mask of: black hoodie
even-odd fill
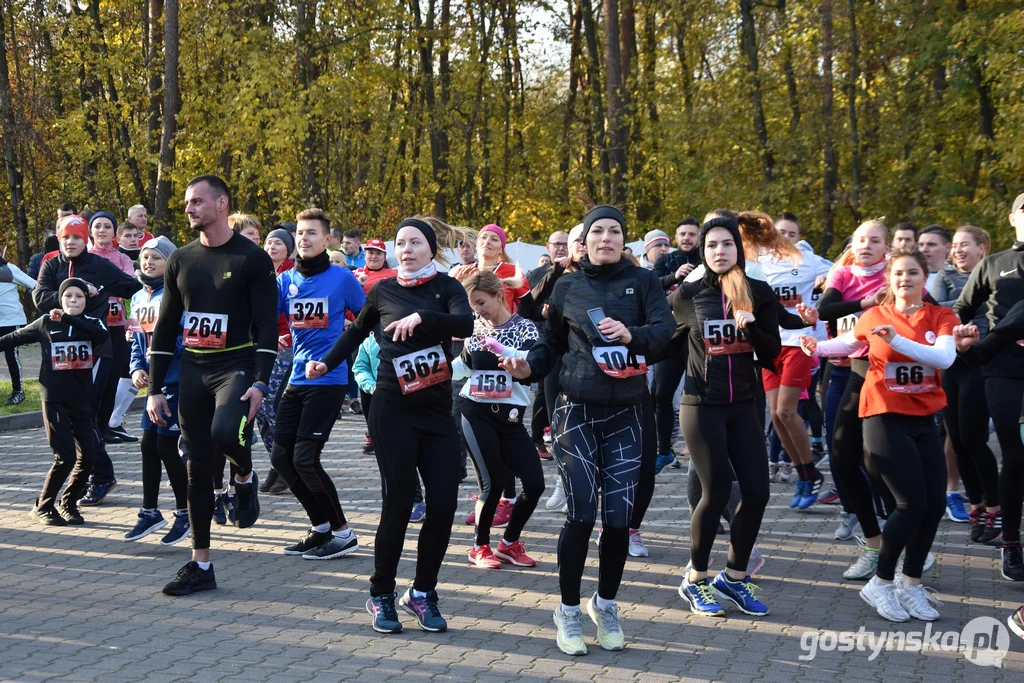
[[[559,381],[561,389],[572,402],[614,406],[638,404],[647,388],[646,376],[613,377],[603,372],[598,363],[602,347],[622,346],[621,342],[604,342],[587,312],[600,307],[606,316],[622,322],[629,328],[632,338],[626,349],[634,356],[654,355],[670,340],[674,325],[659,279],[649,271],[635,266],[624,258],[613,264],[594,265],[584,256],[577,271],[559,277],[548,302],[549,310],[541,340],[529,353],[528,360],[533,373],[529,381],[535,382],[548,373],[559,356],[564,357]]]
[[[707,233],[715,227],[726,228],[732,233],[738,250],[737,267],[743,272],[745,261],[740,233],[737,224],[729,218],[717,218],[706,222],[699,236],[699,248],[705,273],[700,281],[683,284],[667,297],[677,324],[676,338],[685,336],[688,347],[687,368],[681,402],[687,405],[716,405],[755,400],[761,385],[761,377],[754,356],[755,351],[760,367],[775,371],[773,361],[781,351],[776,295],[767,283],[747,277],[754,304],[754,323],[741,330],[736,330],[732,308],[725,298],[718,276],[707,263],[703,247]],[[746,346],[736,350],[733,344],[746,342]]]

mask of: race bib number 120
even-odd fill
[[[183,336],[183,345],[189,348],[206,349],[226,349],[226,338],[228,326],[228,315],[194,312],[185,312]]]
[[[441,346],[437,345],[429,348],[407,354],[394,359],[393,364],[402,394],[407,395],[434,385],[439,384],[451,379],[451,372],[449,364]]]

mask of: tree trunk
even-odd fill
[[[308,100],[310,87],[317,77],[312,40],[315,29],[316,0],[299,0],[296,4],[296,31],[295,35],[296,53],[296,76],[303,101],[302,116],[306,123],[302,141],[302,167],[300,184],[303,204],[317,206],[321,199],[317,171],[316,154],[318,147],[316,123],[311,113]]]
[[[0,3],[0,130],[3,136],[4,158],[17,244],[17,261],[23,267],[27,267],[30,255],[27,218],[24,200],[23,177],[18,150],[20,137],[14,109],[7,56],[6,23],[4,6]]]
[[[753,15],[754,0],[740,0],[741,26],[741,48],[746,58],[750,99],[753,110],[755,132],[757,137],[766,184],[772,183],[775,178],[775,160],[770,146],[764,111],[760,79],[755,21]],[[766,187],[766,194],[771,189]]]
[[[434,215],[443,220],[447,217],[448,135],[442,119],[442,113],[436,99],[433,64],[435,0],[430,0],[425,24],[420,8],[420,0],[410,0],[420,57],[423,91],[423,99],[427,109],[433,178],[437,186],[435,191],[434,206]],[[445,43],[441,50],[444,73],[442,77],[443,97],[447,90],[444,85],[444,79],[447,75],[447,40],[450,18],[449,6],[450,0],[442,0],[441,32]]]
[[[822,37],[823,93],[822,108],[824,165],[822,189],[823,212],[821,253],[827,253],[832,243],[834,232],[836,197],[838,182],[838,159],[834,148],[833,129],[833,0],[821,0]]]
[[[573,151],[571,135],[572,126],[576,118],[576,100],[580,77],[579,71],[582,10],[576,0],[568,0],[571,36],[570,44],[569,79],[569,91],[567,97],[562,129],[562,157],[560,162],[561,194],[562,201],[569,202],[569,185],[568,178]]]
[[[173,224],[168,211],[172,190],[172,175],[175,164],[175,148],[177,128],[177,116],[180,110],[181,97],[178,85],[179,43],[179,29],[178,25],[179,9],[178,0],[166,0],[164,23],[164,82],[163,115],[154,221],[158,234],[169,235],[173,229]]]
[[[778,9],[781,20],[783,37],[782,57],[783,61],[783,71],[785,75],[789,104],[791,113],[789,131],[791,136],[796,133],[801,116],[796,77],[796,73],[792,58],[792,48],[786,38],[790,35],[788,24],[788,16],[786,12],[786,0],[778,0]]]
[[[681,0],[675,14],[675,20],[674,24],[675,32],[675,49],[679,62],[683,93],[684,109],[688,119],[692,116],[693,108],[693,80],[692,67],[687,57],[686,51],[687,43],[687,31],[689,19],[689,13],[686,0]]]
[[[591,0],[581,0],[584,31],[588,54],[587,61],[594,143],[598,151],[601,186],[605,197],[611,194],[610,182],[611,173],[605,124],[604,98],[602,90],[601,67],[601,53],[598,45],[593,6]],[[592,193],[590,198],[595,199],[596,193]]]
[[[148,33],[147,70],[149,74],[148,85],[149,101],[147,115],[147,129],[148,149],[151,158],[157,158],[160,151],[161,123],[162,77],[163,19],[164,0],[148,0]],[[150,162],[148,175],[149,185],[148,201],[144,202],[151,211],[155,205],[158,165]]]
[[[850,42],[850,63],[848,71],[847,94],[851,143],[851,179],[852,183],[850,201],[855,223],[860,224],[862,220],[861,209],[862,165],[861,144],[858,126],[857,102],[858,96],[859,64],[859,45],[857,31],[856,8],[858,0],[848,0],[848,11]]]
[[[626,108],[629,103],[625,96],[622,67],[622,56],[620,47],[619,14],[618,0],[603,0],[605,28],[606,86],[608,109],[609,135],[609,158],[611,169],[611,203],[618,205],[624,204],[627,194],[628,121]]]

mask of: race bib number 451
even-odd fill
[[[887,389],[896,393],[915,394],[931,392],[938,388],[936,369],[919,363],[905,362],[887,362],[884,367],[885,385]]]
[[[400,356],[392,361],[401,390],[404,396],[451,379],[451,372],[449,364],[441,345],[432,347]]]
[[[88,341],[69,341],[65,342],[54,342],[51,346],[51,361],[54,371],[89,369],[93,368],[92,344]]]
[[[728,355],[753,351],[752,347],[743,329],[738,327],[735,320],[725,319],[721,320],[709,320],[704,322],[704,336],[705,348],[707,355]]]
[[[614,346],[593,347],[592,352],[594,358],[602,372],[613,378],[622,379],[647,374],[647,368],[645,357],[631,352],[624,346]]]
[[[192,312],[187,311],[185,315],[183,335],[183,345],[189,348],[206,349],[226,349],[226,338],[228,326],[228,315],[219,314]]]
[[[328,327],[328,298],[296,298],[289,301],[289,322],[294,329],[322,329]]]
[[[803,301],[802,296],[798,291],[796,286],[779,286],[774,288],[774,292],[778,298],[781,305],[786,308],[793,308]]]

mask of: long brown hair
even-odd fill
[[[769,215],[758,211],[742,211],[737,216],[737,221],[739,225],[743,243],[745,258],[757,260],[760,248],[764,248],[777,259],[787,259],[796,265],[802,263],[802,254],[799,248],[782,235],[775,227],[774,222]]]
[[[736,311],[742,310],[753,313],[753,296],[743,268],[739,266],[739,260],[725,273],[719,275],[719,282],[726,299],[732,308],[734,315]],[[724,210],[717,210],[708,214],[705,218],[705,222],[714,217],[737,218],[733,212]],[[736,244],[737,252],[744,249],[742,243]],[[701,243],[700,249],[703,254],[705,247]],[[704,235],[705,242],[708,235]]]
[[[890,257],[885,267],[885,278],[887,290],[886,295],[881,303],[882,306],[887,306],[895,303],[895,292],[888,284],[891,271],[894,262],[901,258],[908,257],[913,258],[921,267],[924,273],[927,274],[929,269],[927,260],[921,251],[915,247],[909,249],[903,248],[894,250],[890,255]]]

